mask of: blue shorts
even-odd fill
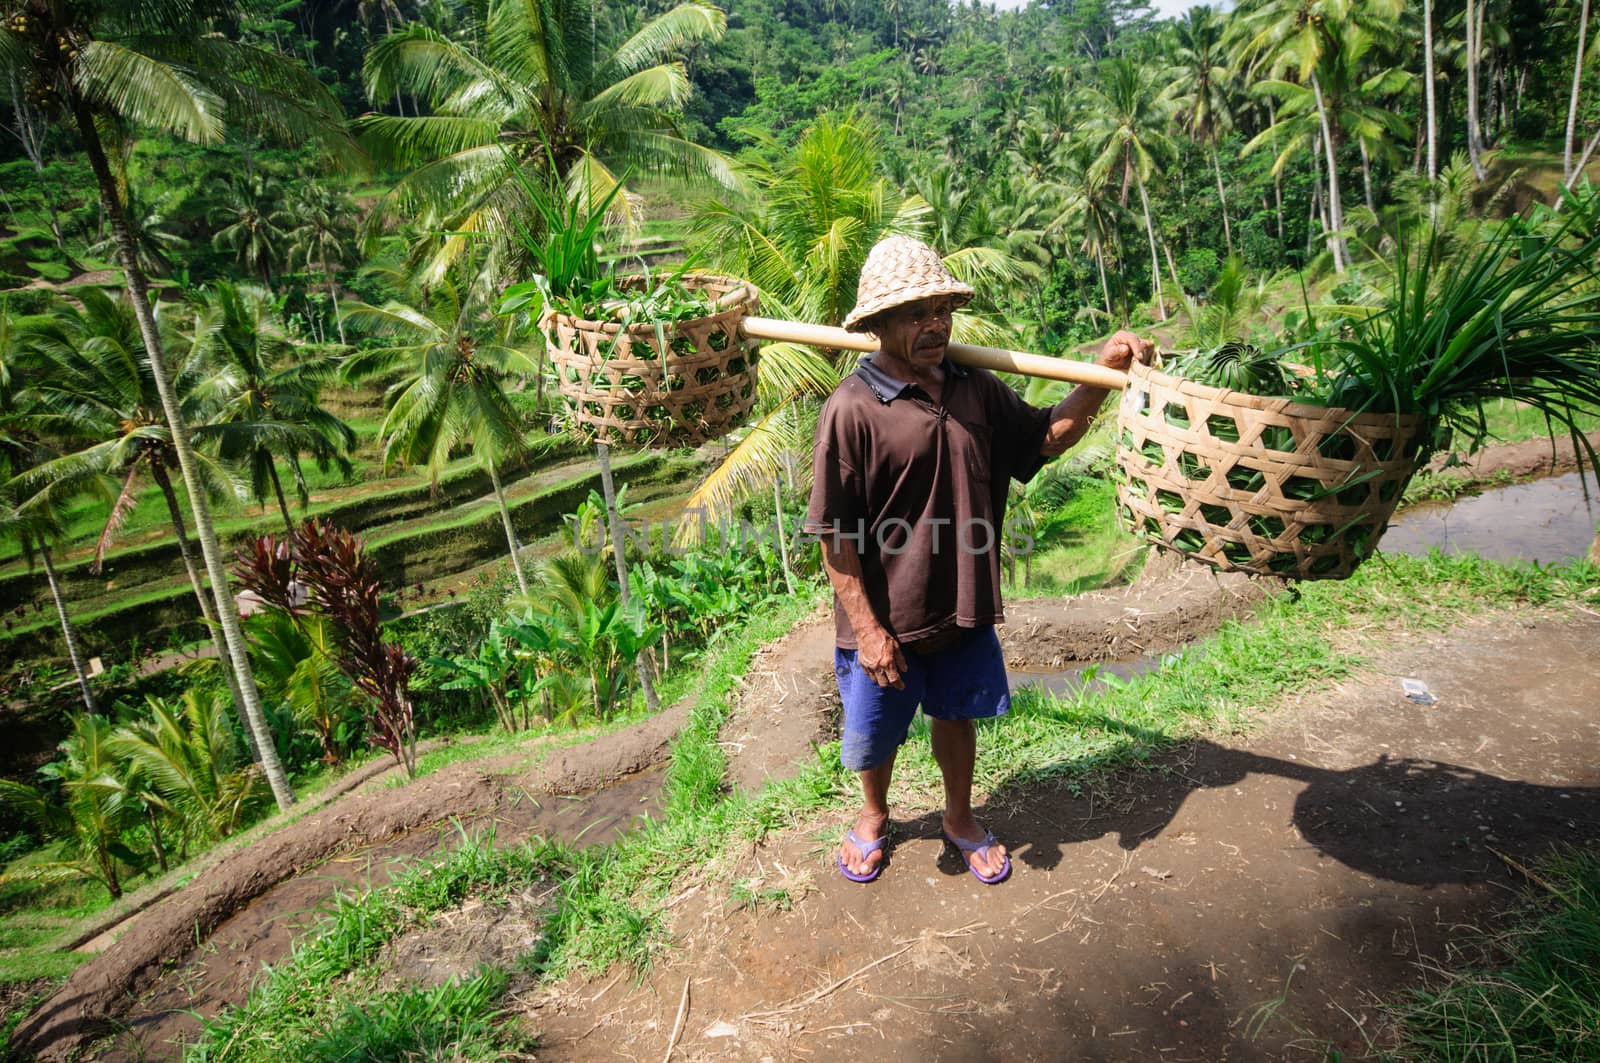
[[[925,655],[905,650],[904,690],[880,686],[860,668],[855,650],[836,649],[836,676],[843,705],[841,760],[846,769],[857,771],[869,769],[888,760],[905,741],[919,704],[928,717],[945,720],[971,720],[1001,716],[1009,710],[1010,700],[1003,656],[993,625],[963,631],[956,645]]]

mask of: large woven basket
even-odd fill
[[[741,336],[740,321],[757,309],[757,293],[751,285],[733,279],[691,273],[681,278],[686,287],[715,297],[714,311],[706,316],[674,322],[662,327],[667,349],[662,352],[655,325],[641,321],[622,327],[618,322],[594,321],[554,313],[549,324],[556,342],[552,354],[572,428],[597,443],[663,446],[695,445],[722,437],[739,424],[756,404],[757,341]],[[643,278],[631,278],[623,284],[643,284]]]
[[[1373,551],[1420,460],[1433,427],[1420,415],[1366,414],[1245,394],[1196,383],[1135,363],[1119,409],[1118,500],[1122,518],[1131,531],[1159,545],[1221,568],[1299,579],[1344,579]]]

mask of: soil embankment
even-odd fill
[[[682,705],[581,746],[550,749],[532,766],[529,754],[510,754],[452,765],[397,790],[378,777],[362,789],[214,861],[185,888],[132,919],[115,933],[115,943],[82,967],[14,1032],[12,1050],[44,1059],[61,1059],[114,1026],[135,1026],[151,1037],[139,1050],[154,1059],[172,1051],[165,1026],[151,1031],[151,1017],[194,1005],[166,1000],[162,989],[183,982],[186,996],[209,976],[195,970],[213,950],[208,947],[236,919],[239,940],[251,944],[245,969],[222,972],[226,985],[204,993],[215,1007],[241,999],[253,974],[286,953],[293,935],[286,930],[256,943],[254,928],[273,925],[284,915],[302,917],[342,885],[365,885],[368,869],[384,869],[377,881],[385,881],[390,858],[434,852],[442,842],[428,827],[454,820],[467,825],[510,824],[503,841],[531,835],[536,822],[531,797],[587,793],[660,764],[684,719]],[[327,861],[341,853],[353,857],[363,874],[329,874]],[[280,891],[275,899],[267,895],[286,880],[310,884]]]

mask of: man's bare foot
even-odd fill
[[[1007,851],[1004,845],[998,843],[981,851],[963,852],[967,865],[985,879],[990,879],[1000,874],[1005,868],[1007,860]],[[958,823],[947,815],[943,820],[943,830],[949,837],[976,844],[982,843],[988,832],[970,815]]]
[[[847,837],[840,845],[840,862],[853,874],[859,876],[871,875],[882,861],[884,855],[881,845],[865,856]],[[853,827],[854,834],[864,842],[873,842],[885,836],[888,820],[888,813],[872,813],[862,810]]]

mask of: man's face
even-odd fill
[[[883,353],[906,363],[915,371],[927,372],[943,363],[948,345],[956,300],[946,296],[940,296],[901,305],[883,315],[877,333]]]

